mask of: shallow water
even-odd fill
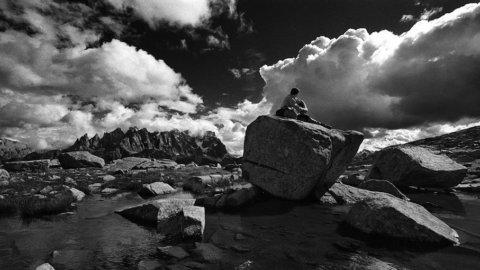
[[[423,194],[409,194],[413,201],[424,204],[426,208],[457,230],[461,238],[461,246],[431,250],[424,250],[367,243],[357,240],[338,230],[339,225],[349,208],[344,206],[325,206],[314,203],[297,203],[272,199],[249,206],[236,213],[207,213],[207,225],[205,231],[205,242],[211,242],[224,249],[222,262],[210,268],[231,269],[245,261],[250,260],[254,262],[254,269],[314,269],[319,265],[327,263],[339,263],[338,258],[343,262],[353,254],[349,248],[353,245],[358,252],[408,269],[480,269],[480,199],[476,195],[460,193],[456,195],[434,194]],[[79,204],[77,211],[73,214],[25,221],[15,217],[0,219],[0,269],[24,269],[33,268],[43,262],[50,262],[57,269],[135,269],[139,260],[156,258],[156,248],[164,238],[153,229],[135,224],[114,213],[115,210],[144,202],[141,198],[134,194],[125,194],[114,198],[104,199],[99,196],[89,197]],[[242,234],[242,240],[234,239],[235,234]],[[179,193],[174,196],[189,197],[187,193]],[[59,254],[53,258],[51,254],[55,249]]]

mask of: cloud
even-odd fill
[[[418,22],[408,31],[400,35],[396,35],[386,30],[378,32],[369,33],[364,29],[350,30],[337,38],[320,37],[301,48],[297,57],[282,60],[271,66],[264,66],[259,70],[266,83],[264,94],[268,102],[274,104],[272,111],[278,108],[282,99],[292,87],[298,87],[302,90],[301,97],[307,101],[311,115],[319,120],[333,125],[338,128],[351,129],[379,128],[396,129],[420,126],[430,123],[454,122],[466,117],[475,118],[480,117],[480,93],[478,89],[480,82],[476,73],[480,66],[480,4],[468,4],[435,20]]]
[[[163,23],[181,26],[198,26],[208,21],[213,15],[226,9],[232,14],[236,12],[236,0],[149,0],[105,0],[118,10],[123,10],[132,9],[137,16],[149,24],[151,28],[156,28]]]
[[[400,20],[400,22],[407,23],[411,22],[415,22],[424,20],[428,20],[437,15],[443,11],[443,8],[441,7],[433,7],[435,8],[428,9],[424,9],[422,13],[418,16],[418,18],[413,15],[403,15]]]
[[[228,71],[237,79],[239,79],[245,76],[249,76],[255,74],[256,72],[256,70],[255,69],[247,68],[232,68]]]

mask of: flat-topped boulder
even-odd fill
[[[388,194],[382,196],[378,196],[371,198],[367,198],[353,205],[346,217],[346,223],[352,227],[368,235],[397,239],[409,242],[414,242],[438,245],[448,245],[459,244],[458,236],[457,232],[419,205],[400,199]]]
[[[465,177],[468,169],[446,156],[435,154],[429,150],[418,146],[403,145],[401,146],[389,147],[382,150],[376,154],[376,158],[366,178],[367,179],[378,179],[387,180],[398,187],[407,186],[446,188],[453,187],[460,183]]]
[[[314,193],[319,199],[323,195],[343,172],[356,153],[363,139],[363,134],[355,131],[345,131],[325,128],[323,126],[290,119],[281,118],[274,116],[265,115],[259,117],[247,127],[244,146],[244,154],[243,173],[246,180],[277,197],[297,200],[306,198],[310,194]]]
[[[90,153],[86,151],[75,151],[71,152],[62,153],[58,158],[61,165],[64,169],[82,168],[91,167],[97,167],[101,168],[105,165],[105,161],[101,158]]]

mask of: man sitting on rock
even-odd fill
[[[300,91],[298,88],[292,88],[290,94],[286,96],[282,103],[282,105],[280,109],[275,112],[277,116],[295,119],[310,123],[318,124],[330,129],[332,127],[315,120],[307,115],[308,109],[304,101],[297,97]]]

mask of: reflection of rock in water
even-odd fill
[[[436,214],[441,213],[449,213],[462,216],[466,215],[465,209],[462,203],[456,194],[451,193],[447,194],[437,193],[432,193],[410,193],[406,195],[411,199],[412,203],[413,202],[421,205],[431,212]]]

